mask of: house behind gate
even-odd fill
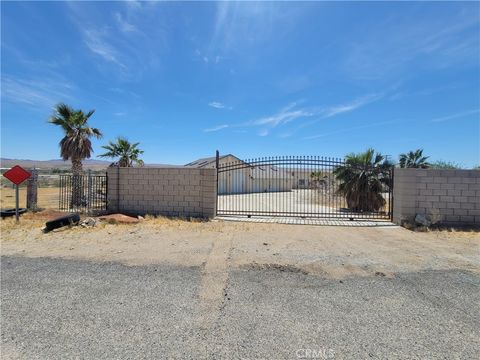
[[[264,166],[259,165],[253,166],[231,154],[219,157],[219,165],[220,171],[218,175],[218,194],[223,195],[249,193],[268,192],[289,191],[296,186],[294,175],[290,170],[268,165]],[[206,168],[216,168],[216,157],[209,157],[196,160],[185,165],[189,167]],[[224,171],[228,166],[232,166],[233,170]]]

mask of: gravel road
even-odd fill
[[[361,358],[474,358],[480,349],[480,308],[478,300],[480,277],[479,273],[459,270],[446,270],[403,272],[393,277],[375,276],[355,276],[339,279],[308,274],[293,267],[248,266],[228,268],[221,300],[218,307],[205,306],[208,296],[200,296],[204,267],[154,265],[128,266],[117,263],[62,259],[15,257],[2,257],[1,321],[2,359],[74,359],[215,358],[238,359]],[[212,321],[203,321],[207,310]],[[211,266],[212,275],[220,267]]]

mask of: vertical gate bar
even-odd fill
[[[87,212],[88,208],[87,204],[88,200],[87,187],[88,185],[86,179],[87,181],[87,177],[84,175],[82,175],[82,186],[83,192],[81,200],[82,210],[83,212]]]
[[[313,216],[317,217],[319,216],[318,211],[319,210],[318,203],[318,196],[317,191],[315,188],[315,177],[311,177],[313,173],[318,173],[317,167],[318,165],[318,157],[316,154],[314,157],[314,164],[311,170],[310,171],[308,180],[308,182],[309,180],[308,187],[312,189],[314,198],[314,204],[313,211],[315,215]]]
[[[301,208],[297,205],[300,205],[295,201],[297,195],[295,194],[299,191],[295,191],[295,193],[292,193],[292,195],[290,199],[290,205],[289,203],[290,208],[294,213],[295,216],[301,216]],[[299,176],[299,157],[297,158],[292,157],[294,156],[290,156],[290,160],[292,163],[295,169],[295,173]]]
[[[341,197],[339,197],[335,190],[332,194],[335,202],[335,206],[336,212],[341,214],[340,208],[340,204],[339,204]],[[336,158],[332,158],[329,160],[331,160],[330,165],[329,163],[333,173],[333,170],[335,166],[335,162]],[[335,216],[335,214],[332,214],[332,216]]]
[[[216,181],[216,194],[217,192],[216,199],[216,211],[215,215],[218,215],[219,201],[219,162],[219,152],[220,151],[216,150],[216,174],[217,172]]]
[[[300,173],[302,174],[304,173],[307,160],[307,156],[302,156],[300,160]],[[308,216],[308,213],[306,207],[306,201],[304,200],[301,201],[302,215],[304,219]],[[301,197],[304,198],[304,194],[302,189],[302,193]]]
[[[339,209],[335,207],[334,203],[333,205],[334,196],[336,196],[336,191],[328,191],[326,194],[326,202],[328,205],[328,217],[330,218],[335,216],[335,214],[339,213]],[[333,172],[333,168],[332,164],[327,160],[330,158],[325,157],[325,165],[324,165],[327,170]],[[337,185],[338,186],[335,179],[335,189]]]
[[[66,210],[69,211],[70,211],[70,209],[72,202],[71,186],[72,178],[73,175],[70,174],[66,179],[66,186],[65,190],[66,200]]]
[[[98,210],[102,210],[102,204],[100,203],[100,199],[101,199],[98,195],[102,185],[106,179],[102,177],[98,176],[100,177],[96,177],[95,186],[94,198],[95,202],[95,206]]]
[[[288,211],[287,210],[286,201],[288,194],[292,192],[296,188],[295,177],[293,172],[289,164],[285,161],[285,157],[286,156],[282,155],[279,160],[282,165],[285,169],[285,172],[287,176],[287,179],[291,179],[291,183],[290,184],[286,184],[286,190],[281,200],[281,206],[284,212]]]
[[[226,192],[231,200],[232,208],[234,210],[236,210],[236,206],[235,199],[232,195],[231,192],[231,169],[229,168],[228,172],[227,185]],[[227,163],[229,167],[231,166],[231,162],[229,162]]]
[[[62,201],[62,192],[63,188],[62,181],[62,175],[59,175],[59,202],[58,204],[59,210],[62,210],[62,205],[61,207]]]
[[[89,204],[89,211],[90,213],[95,209],[94,196],[93,197],[94,191],[94,180],[92,176],[88,181],[90,182],[89,189],[89,195],[90,199]]]
[[[65,198],[65,189],[66,191],[65,176],[63,175],[61,175],[61,179],[60,184],[61,182],[61,187],[60,194],[61,198],[59,199],[60,201],[61,210],[65,210],[65,204],[64,206]]]
[[[335,209],[337,209],[337,212],[339,212],[339,195],[338,197],[336,193],[333,193],[333,198]],[[330,166],[334,167],[335,163],[336,158],[332,157],[328,159],[330,160]]]
[[[105,190],[104,193],[105,194],[104,197],[102,195],[102,199],[104,199],[103,205],[104,203],[104,209],[102,210],[108,210],[108,181],[109,183],[108,173],[106,173],[104,185]]]
[[[324,215],[325,216],[326,209],[325,205],[325,201],[324,197],[328,189],[328,188],[325,187],[321,189],[320,197],[321,211]],[[324,165],[323,156],[320,157],[320,162],[319,166],[322,172],[322,173],[326,171],[324,167]]]
[[[103,179],[100,177],[95,177],[94,186],[93,201],[94,199],[95,208],[97,209],[101,208],[99,201],[99,197],[97,196],[99,188],[100,188],[101,184],[101,182],[99,182]]]
[[[62,175],[62,186],[61,195],[62,197],[61,202],[62,210],[65,211],[66,209],[66,201],[67,195],[66,197],[67,185],[67,175]]]
[[[285,178],[282,167],[279,166],[278,160],[278,156],[274,159],[275,164],[275,168],[273,168],[277,171],[274,171],[276,185],[275,190],[276,191],[275,208],[278,211],[280,208],[280,211],[284,211],[279,205],[279,203],[281,199],[281,191],[283,187],[282,184],[282,179]]]
[[[392,165],[390,176],[390,195],[389,193],[390,199],[390,221],[393,221],[394,201],[393,193],[394,189],[394,183],[395,169]]]
[[[325,204],[327,204],[327,208],[326,208],[328,215],[326,215],[330,218],[333,214],[331,213],[334,211],[339,211],[334,206],[333,202],[332,193],[333,192],[329,191],[325,193]],[[328,170],[329,171],[331,171],[331,165],[329,162],[329,158],[325,156],[324,161],[324,168]]]

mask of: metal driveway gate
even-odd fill
[[[378,219],[391,220],[393,205],[393,167],[387,164],[367,165],[351,164],[343,159],[314,156],[292,156],[261,158],[248,160],[235,160],[231,156],[220,158],[217,152],[217,215],[298,217],[307,218],[338,218],[354,220],[361,219]]]

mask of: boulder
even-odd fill
[[[137,223],[141,221],[136,217],[129,216],[122,214],[116,213],[118,214],[114,214],[106,215],[98,217],[98,219],[102,221],[106,221],[109,223],[114,223],[112,224],[119,223],[128,224]]]
[[[429,220],[425,214],[416,214],[415,219],[415,223],[419,225],[426,226],[428,226],[427,227],[431,225],[431,221]]]
[[[93,227],[95,226],[97,221],[93,218],[88,218],[84,220],[79,224],[83,227]]]

